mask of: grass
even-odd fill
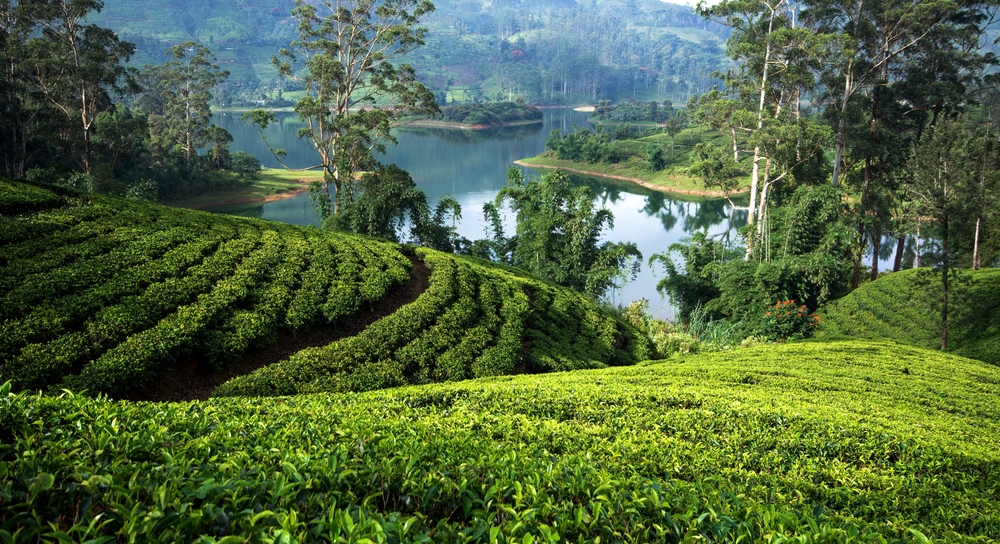
[[[310,181],[322,181],[322,171],[291,171],[283,169],[265,168],[254,182],[239,185],[230,190],[221,191],[164,202],[168,205],[182,208],[197,209],[226,205],[269,201],[292,195],[297,192],[305,189]]]
[[[326,394],[270,399],[227,398],[188,404],[119,403],[64,394],[58,397],[15,394],[0,388],[0,534],[8,541],[112,539],[151,542],[820,542],[993,542],[1000,538],[1000,404],[1000,370],[975,361],[890,343],[850,341],[771,345],[622,368],[488,379],[356,394]]]
[[[601,163],[591,164],[560,160],[552,156],[542,155],[518,161],[518,163],[530,167],[546,167],[611,178],[628,178],[636,181],[643,182],[644,186],[669,192],[674,191],[684,193],[714,195],[721,196],[715,191],[706,189],[702,181],[689,175],[681,168],[666,169],[659,172],[653,172],[644,165],[632,163],[606,164]],[[749,188],[749,180],[744,180],[740,187]]]
[[[848,295],[825,306],[820,313],[823,320],[819,334],[834,337],[839,336],[888,339],[932,349],[941,348],[940,308],[934,301],[940,290],[939,276],[931,274],[929,269],[918,269],[883,275],[876,281],[865,284]],[[949,351],[956,354],[1000,365],[1000,269],[983,269],[975,272],[965,271],[974,279],[970,286],[958,289],[951,295],[959,299],[959,306],[953,309],[949,335]],[[920,275],[926,275],[925,279],[917,280]]]
[[[690,165],[690,154],[696,144],[704,141],[723,146],[731,145],[725,134],[700,126],[692,126],[683,130],[674,137],[672,143],[669,134],[662,133],[631,140],[617,141],[610,143],[629,156],[628,160],[614,164],[577,162],[557,159],[553,151],[547,151],[535,157],[524,159],[517,163],[530,167],[554,168],[610,178],[625,179],[655,190],[706,196],[723,196],[718,191],[706,188],[703,181],[689,174],[687,170]],[[666,161],[666,169],[656,172],[647,166],[645,152],[650,143],[662,148]],[[746,175],[740,181],[740,191],[749,190],[750,176]],[[629,123],[636,128],[656,126],[652,123]],[[745,155],[740,162],[747,163],[749,156]],[[616,122],[607,124],[615,127]]]

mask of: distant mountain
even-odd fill
[[[653,0],[436,0],[437,11],[424,22],[430,31],[427,45],[407,59],[444,103],[522,98],[534,103],[549,104],[595,102],[600,99],[685,100],[692,93],[707,90],[714,82],[709,73],[725,65],[723,46],[728,29],[700,18],[690,7]],[[183,0],[151,2],[136,0],[107,0],[104,10],[90,20],[109,27],[138,46],[135,64],[159,64],[170,45],[193,39],[209,47],[232,76],[219,101],[225,105],[284,104],[296,89],[289,81],[279,81],[269,59],[280,49],[296,38],[295,23],[290,17],[293,0]]]

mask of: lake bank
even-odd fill
[[[456,130],[487,130],[491,129],[533,125],[544,123],[544,119],[537,119],[535,120],[529,120],[503,123],[495,125],[466,125],[461,123],[433,120],[419,120],[403,123],[396,126],[402,130],[409,127],[420,128],[438,128]]]
[[[651,174],[652,180],[645,177],[639,177],[640,173],[636,169],[622,168],[614,168],[619,165],[593,164],[584,169],[577,163],[549,158],[535,157],[514,161],[519,166],[535,169],[556,169],[581,175],[598,177],[634,183],[643,187],[660,192],[714,198],[723,198],[727,195],[721,191],[702,189],[697,188],[697,181],[690,177],[662,172]],[[749,192],[749,187],[742,187],[728,196],[733,196]]]
[[[236,187],[231,190],[221,191],[163,202],[164,204],[176,207],[191,209],[198,209],[245,204],[262,204],[295,197],[307,191],[309,183],[322,180],[322,171],[295,171],[273,168],[265,168],[255,181]]]

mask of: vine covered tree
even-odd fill
[[[435,8],[429,0],[325,0],[316,4],[298,0],[292,13],[298,24],[299,38],[272,60],[280,73],[303,87],[306,93],[293,108],[305,125],[298,133],[299,138],[308,140],[316,151],[324,174],[323,181],[311,184],[310,195],[320,215],[325,218],[339,213],[355,194],[354,185],[359,174],[375,169],[374,153],[385,153],[385,142],[396,142],[389,130],[404,116],[437,111],[434,94],[417,79],[415,70],[399,60],[423,44],[426,32],[418,23]],[[256,110],[244,116],[262,131],[276,118],[270,112]],[[271,149],[280,160],[284,151]]]

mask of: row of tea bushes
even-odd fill
[[[336,325],[408,281],[412,264],[397,245],[266,221],[221,216],[43,188],[21,183],[0,182],[1,230],[21,233],[5,237],[0,247],[4,259],[0,266],[0,341],[0,372],[18,388],[41,389],[63,386],[117,394],[140,386],[183,356],[196,353],[207,364],[223,366],[237,361],[247,350],[267,345],[281,328],[297,331],[321,325]]]
[[[215,391],[217,396],[272,396],[324,391],[363,391],[410,384],[457,380],[522,372],[542,372],[632,364],[651,355],[650,343],[639,331],[614,319],[583,296],[513,271],[471,259],[460,258],[420,248],[416,253],[432,271],[429,288],[413,303],[380,320],[359,334],[323,347],[303,350],[289,359],[229,381]]]
[[[884,275],[877,280],[863,285],[846,296],[829,303],[820,311],[822,322],[819,329],[819,336],[888,339],[928,348],[939,348],[941,344],[940,273],[926,267]],[[1000,364],[1000,269],[982,269],[977,271],[959,270],[958,277],[951,282],[950,297],[952,304],[949,322],[949,352],[995,364]]]
[[[0,216],[2,226],[22,225],[4,241],[0,280],[11,286],[0,298],[0,373],[18,389],[71,389],[124,396],[188,357],[218,368],[238,362],[249,350],[267,347],[282,329],[298,333],[314,327],[346,324],[357,312],[375,304],[411,279],[412,259],[422,258],[433,271],[427,293],[358,334],[323,347],[307,349],[280,363],[224,385],[218,395],[274,395],[316,391],[352,391],[525,372],[533,373],[631,364],[651,356],[649,340],[584,297],[505,267],[419,249],[416,256],[399,246],[361,237],[257,220],[213,215],[1,181],[0,197],[21,203],[26,212]],[[21,195],[4,187],[25,188]]]
[[[120,403],[69,395],[39,396],[0,389],[0,540],[7,542],[67,541],[174,542],[651,542],[966,543],[1000,541],[1000,369],[976,361],[895,344],[850,341],[768,345],[632,367],[489,379],[349,394],[323,394],[271,399],[226,398],[187,404]],[[462,279],[449,287],[461,298]]]

